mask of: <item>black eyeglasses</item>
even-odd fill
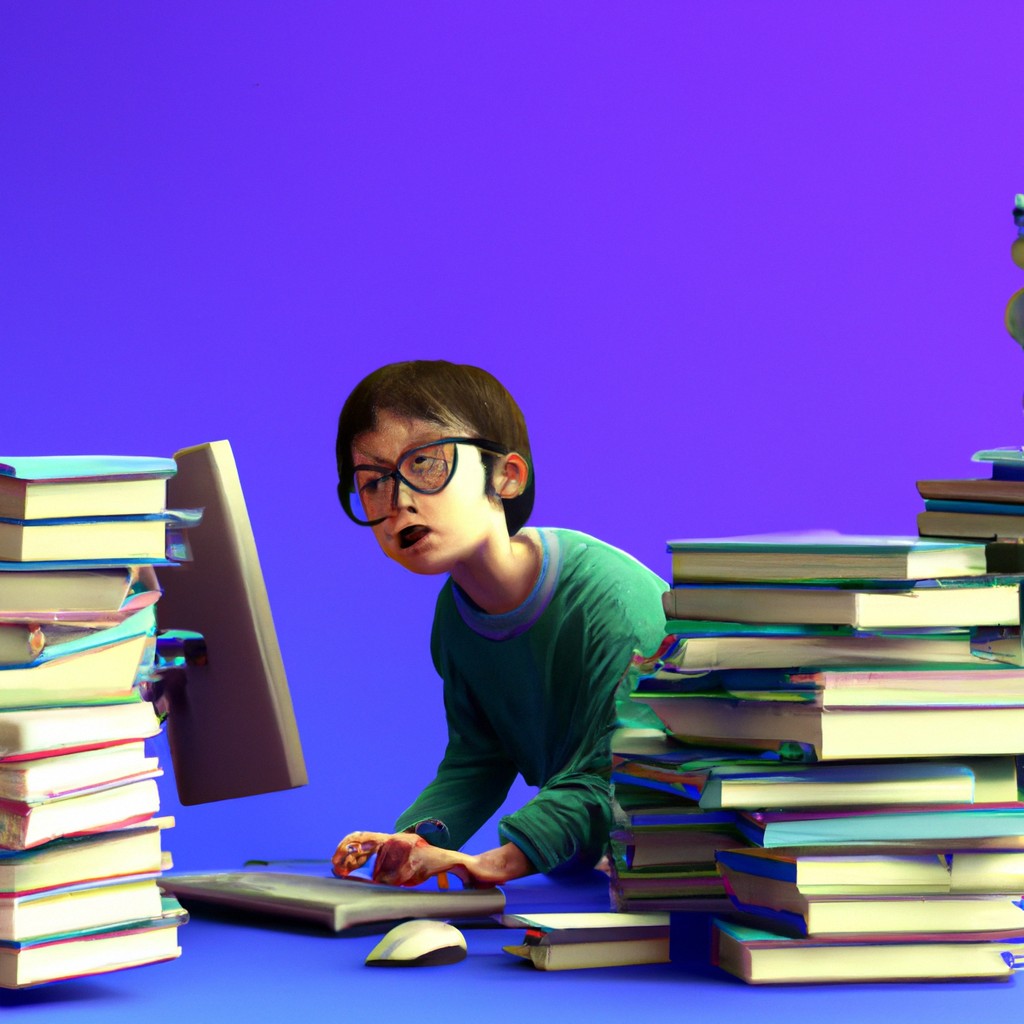
[[[508,455],[511,451],[507,447],[481,438],[459,437],[445,437],[429,443],[417,446],[402,453],[393,469],[372,465],[355,465],[350,478],[339,483],[338,492],[344,510],[351,520],[359,525],[373,526],[385,520],[397,506],[399,482],[403,483],[412,491],[424,494],[436,494],[443,490],[451,480],[457,470],[458,444],[468,444],[484,451],[499,455]],[[361,518],[353,509],[351,499],[353,494],[357,495],[365,518]]]

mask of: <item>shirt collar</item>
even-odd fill
[[[542,557],[541,569],[536,582],[530,592],[521,604],[507,613],[489,614],[480,609],[453,580],[452,590],[455,603],[461,617],[468,627],[476,633],[490,640],[506,640],[525,632],[538,620],[550,602],[557,586],[562,563],[562,549],[557,533],[549,528],[538,528],[533,530],[541,543]]]

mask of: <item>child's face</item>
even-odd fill
[[[402,481],[398,482],[396,504],[384,520],[371,529],[385,554],[411,571],[421,574],[449,573],[481,553],[488,543],[508,534],[501,502],[485,494],[485,469],[478,450],[470,445],[459,445],[457,469],[443,489],[435,494],[424,494],[411,490]],[[445,428],[426,421],[402,417],[383,411],[378,415],[375,429],[357,436],[353,444],[353,462],[392,468],[409,449],[449,436],[473,434],[456,426]]]

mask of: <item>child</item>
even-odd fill
[[[435,778],[397,821],[394,833],[354,832],[342,839],[333,858],[335,874],[344,875],[376,853],[375,880],[411,886],[443,871],[453,871],[468,884],[493,885],[537,871],[548,872],[564,866],[593,867],[605,852],[609,829],[610,734],[615,724],[615,691],[634,650],[655,650],[666,632],[661,599],[666,583],[630,556],[585,534],[563,529],[524,528],[534,501],[534,476],[525,421],[511,394],[484,369],[441,361],[416,361],[386,365],[363,380],[344,403],[337,432],[338,494],[345,511],[357,523],[371,527],[384,553],[417,574],[449,574],[437,600],[431,640],[432,659],[443,681],[449,741]],[[500,846],[473,857],[458,850],[500,806],[517,774],[540,790],[523,808],[500,819]],[[584,500],[600,500],[602,489],[621,484],[613,468],[603,465],[599,440],[585,457],[607,471]]]

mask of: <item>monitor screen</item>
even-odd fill
[[[167,735],[179,797],[183,805],[196,804],[292,788],[308,782],[291,699],[252,531],[232,451],[228,441],[216,441],[176,452],[177,473],[168,482],[168,508],[203,508],[202,523],[187,532],[192,560],[159,569],[159,580],[164,591],[156,607],[159,630],[198,632],[206,640],[200,656],[190,656],[182,672],[168,674],[163,703],[167,711]]]

